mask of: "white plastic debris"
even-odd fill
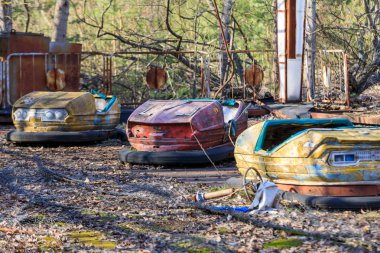
[[[279,198],[277,198],[277,196],[279,192],[277,185],[272,182],[265,180],[260,185],[255,195],[255,197],[253,201],[249,207],[250,210],[254,210],[253,213],[255,213],[258,211],[263,211],[274,208],[277,208],[279,203]]]

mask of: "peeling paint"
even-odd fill
[[[268,151],[262,150],[254,152],[255,146],[260,135],[263,130],[263,124],[259,124],[251,127],[244,131],[237,140],[235,150],[235,157],[239,171],[244,175],[247,168],[252,167],[256,168],[263,177],[274,181],[279,184],[291,184],[308,186],[309,188],[318,185],[332,186],[339,185],[343,187],[348,186],[352,187],[356,185],[373,184],[376,194],[380,195],[380,161],[358,161],[356,165],[343,166],[345,165],[331,166],[328,161],[330,152],[357,150],[380,150],[380,128],[357,128],[353,127],[341,128],[331,128],[317,129],[310,125],[311,129],[307,129],[282,143],[278,147]],[[359,135],[358,132],[365,132],[365,135]]]

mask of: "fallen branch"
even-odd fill
[[[0,232],[14,234],[34,234],[34,232],[33,231],[25,230],[21,230],[13,228],[1,228],[0,226]]]
[[[224,215],[228,214],[232,216],[236,220],[267,228],[271,228],[271,229],[284,231],[294,235],[298,235],[303,236],[310,237],[318,239],[326,239],[337,242],[343,242],[345,241],[344,237],[351,236],[346,234],[341,234],[341,238],[333,235],[323,233],[313,232],[308,232],[300,229],[296,229],[291,227],[273,224],[269,222],[259,220],[254,218],[247,215],[241,214],[235,212],[223,211],[215,210],[205,205],[196,203],[192,205],[198,209],[208,212],[212,214]]]
[[[52,178],[61,181],[79,183],[85,183],[84,181],[75,179],[67,176],[58,172],[54,171],[49,169],[44,166],[42,161],[39,157],[35,156],[34,155],[33,160],[36,162],[38,170],[46,177],[48,178]]]

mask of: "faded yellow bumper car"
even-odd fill
[[[120,121],[120,106],[115,96],[108,96],[95,92],[90,93],[88,92],[32,92],[20,98],[13,106],[12,117],[16,130],[10,131],[7,135],[7,140],[12,142],[21,143],[75,143],[82,142],[99,141],[107,139]]]
[[[364,208],[380,208],[380,128],[356,127],[347,119],[294,119],[292,120],[270,120],[254,125],[243,132],[236,141],[235,154],[238,169],[244,176],[247,181],[265,178],[274,182],[280,189],[284,191],[283,198],[291,200],[295,200],[314,207],[351,209]]]

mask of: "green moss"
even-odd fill
[[[303,245],[303,241],[300,240],[296,238],[279,238],[281,239],[276,239],[265,244],[264,243],[264,247],[265,249],[272,248],[279,249],[291,247],[299,246]]]
[[[100,221],[105,222],[117,219],[118,216],[115,214],[103,213],[99,213],[100,219]]]
[[[60,227],[63,227],[69,225],[67,223],[63,222],[56,222],[55,224]]]
[[[198,246],[200,242],[195,241],[191,240],[185,240],[187,241],[178,242],[171,245],[173,246],[179,251],[185,251],[191,253],[204,253],[215,252],[215,250],[213,248],[209,247],[200,247],[196,248],[193,246]]]
[[[55,238],[50,236],[45,236],[47,237],[44,237],[45,242],[56,242],[56,239]]]
[[[100,239],[103,237],[103,234],[99,232],[95,231],[83,231],[79,232],[73,232],[68,235],[71,240],[76,240],[79,244],[83,244],[86,246],[90,246],[101,249],[114,250],[116,247],[116,242],[110,241],[105,241]]]
[[[44,214],[40,213],[39,213],[35,215],[34,218],[38,219],[42,219],[40,220],[45,219],[48,217]]]
[[[185,241],[187,242],[181,242],[174,244],[175,246],[183,248],[187,248],[192,246],[192,244],[193,243],[189,242]]]
[[[57,250],[58,246],[57,240],[53,237],[49,236],[47,236],[43,238],[43,242],[42,242],[38,244],[40,252],[55,252]]]
[[[94,247],[97,248],[101,249],[114,250],[116,247],[116,242],[110,241],[97,241],[93,240],[95,241],[88,242],[89,245]]]
[[[206,191],[210,192],[214,192],[227,189],[230,188],[227,184],[222,185],[224,186],[213,186],[207,189],[209,190]]]
[[[54,252],[56,251],[56,247],[49,244],[39,244],[39,251],[42,252]]]
[[[218,227],[218,232],[222,234],[224,233],[228,233],[231,231],[227,228],[223,227],[219,228]]]
[[[27,219],[28,222],[34,223],[38,223],[45,222],[47,220],[47,216],[45,214],[39,213],[35,215],[34,215]]]
[[[126,217],[130,219],[132,219],[140,217],[140,215],[138,214],[127,214]]]
[[[370,212],[363,214],[363,217],[368,218],[380,218],[380,212]]]
[[[95,231],[83,231],[79,232],[73,232],[69,234],[69,236],[71,239],[75,239],[84,240],[88,238],[100,238],[102,235],[102,233]]]
[[[190,249],[186,250],[190,253],[207,253],[214,252],[214,249],[212,248],[206,247],[202,247],[204,248],[198,248]]]

